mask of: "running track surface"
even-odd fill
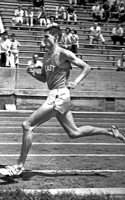
[[[60,188],[64,189],[71,188],[125,188],[125,144],[113,138],[104,136],[98,136],[82,138],[71,140],[67,135],[56,119],[55,117],[34,130],[33,144],[30,150],[25,166],[27,171],[19,178],[9,182],[0,178],[0,187],[5,189],[6,187],[13,188],[18,187],[24,189],[53,189]],[[24,120],[30,115],[31,111],[5,112],[0,111],[0,163],[1,167],[5,165],[11,165],[15,164],[20,152],[22,137],[22,130],[21,125]],[[75,121],[78,126],[87,125],[91,125],[101,127],[109,127],[113,124],[117,125],[121,132],[125,133],[125,113],[91,113],[78,112],[73,113]]]

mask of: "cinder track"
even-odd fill
[[[10,182],[6,180],[0,179],[0,185],[2,189],[19,187],[21,189],[39,189],[71,189],[76,189],[80,192],[84,187],[84,191],[87,191],[87,188],[93,188],[93,191],[105,191],[117,193],[125,194],[125,144],[118,141],[110,137],[100,136],[81,138],[74,140],[69,139],[67,135],[54,117],[52,119],[34,130],[34,135],[33,144],[26,162],[25,167],[27,171],[19,178],[17,178]],[[15,164],[20,152],[22,137],[21,123],[30,115],[30,111],[6,112],[0,111],[0,161],[1,167],[4,165],[11,165]],[[84,113],[73,113],[75,121],[78,126],[90,124],[91,125],[105,127],[109,127],[113,124],[116,124],[123,133],[125,133],[125,113]]]

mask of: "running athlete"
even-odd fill
[[[26,71],[33,77],[42,82],[47,82],[49,90],[49,94],[44,104],[42,105],[25,120],[22,125],[23,129],[23,136],[21,152],[18,160],[16,165],[6,167],[8,176],[19,175],[23,172],[26,159],[30,148],[32,143],[32,139],[33,131],[36,127],[45,122],[54,116],[55,116],[68,135],[72,139],[81,137],[98,135],[102,135],[111,136],[121,140],[125,142],[125,138],[123,134],[119,132],[118,128],[114,125],[109,129],[90,126],[86,126],[78,127],[75,125],[73,117],[69,107],[70,107],[70,92],[69,88],[74,89],[86,76],[90,71],[90,66],[82,60],[75,56],[75,54],[68,50],[64,49],[59,46],[59,42],[61,38],[62,34],[61,29],[53,26],[45,29],[44,38],[45,48],[49,49],[44,55],[43,61],[42,72],[39,74],[33,69],[29,67]],[[72,82],[67,82],[70,72],[71,64],[81,68],[81,72],[76,79]]]

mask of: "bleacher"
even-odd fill
[[[80,39],[80,45],[79,52],[77,56],[86,61],[91,66],[92,70],[85,80],[83,80],[79,86],[75,90],[71,91],[72,102],[71,107],[74,110],[97,111],[125,111],[125,89],[124,72],[117,72],[116,70],[117,68],[116,63],[119,58],[124,50],[125,46],[115,45],[115,47],[112,43],[110,35],[112,29],[114,25],[114,22],[109,22],[106,26],[102,26],[102,33],[106,41],[106,45],[102,45],[100,41],[90,46],[88,36],[89,32],[89,28],[93,25],[93,20],[91,14],[91,10],[92,4],[87,3],[84,9],[77,6],[76,7],[78,18],[78,22],[75,26],[73,22],[69,26],[73,29],[76,29],[79,35]],[[16,104],[18,109],[28,109],[35,108],[45,100],[48,92],[46,84],[40,84],[26,73],[26,68],[28,60],[31,59],[33,53],[36,52],[38,53],[41,61],[44,53],[40,51],[40,43],[43,37],[44,26],[42,27],[36,25],[32,27],[27,27],[24,23],[24,25],[20,27],[12,27],[11,21],[14,11],[17,7],[18,3],[18,0],[4,0],[0,3],[1,11],[1,15],[4,26],[10,35],[14,32],[21,45],[19,55],[20,64],[18,69],[0,68],[1,72],[0,78],[2,83],[0,87],[1,89],[1,93],[0,98],[2,99],[1,108],[3,109],[5,103],[11,102]],[[58,1],[45,0],[45,6],[52,15],[55,13],[55,6],[58,5]],[[29,6],[33,7],[32,0],[28,1],[23,1],[23,8],[27,8]],[[73,79],[80,71],[74,67],[71,74],[71,79]],[[63,30],[69,25],[63,22],[62,20],[57,20]],[[63,5],[68,6],[67,0],[63,0]],[[9,75],[9,81],[5,80]],[[38,8],[36,8],[36,13]]]
[[[10,1],[4,0],[1,7],[1,12],[4,25],[9,31],[10,35],[14,31],[17,36],[17,38],[20,42],[22,47],[20,49],[20,63],[21,67],[26,65],[29,58],[30,56],[31,58],[31,53],[28,54],[26,58],[21,55],[23,54],[22,49],[24,49],[24,47],[27,51],[30,49],[40,52],[39,44],[42,39],[41,29],[44,29],[44,27],[35,26],[29,29],[30,28],[25,25],[19,28],[21,29],[17,31],[18,27],[13,27],[11,23],[11,21],[14,11],[17,7],[17,2],[19,1],[13,0],[15,1]],[[103,51],[104,56],[95,56],[96,48],[100,46],[101,47],[102,47],[101,43],[99,40],[99,45],[93,45],[94,48],[95,46],[95,51],[93,54],[90,50],[94,51],[94,49],[92,48],[88,48],[89,46],[89,41],[88,32],[90,27],[92,26],[93,22],[92,16],[90,15],[91,5],[88,3],[85,9],[78,7],[77,5],[76,7],[78,18],[78,23],[77,25],[71,24],[71,28],[75,28],[78,32],[80,39],[80,47],[79,52],[81,55],[84,51],[83,48],[87,48],[88,53],[86,54],[85,58],[90,65],[93,61],[93,66],[95,69],[97,64],[96,60],[103,61],[104,59],[104,64],[109,65],[110,70],[112,65],[112,69],[116,68],[116,64],[114,56],[110,61],[109,56],[105,55],[106,51],[105,52]],[[105,40],[106,38],[106,46],[102,48],[104,49],[113,49],[116,47],[113,47],[110,35],[112,28],[114,25],[114,23],[111,23],[106,26],[108,27],[102,27],[102,35],[103,33]],[[52,1],[51,5],[50,6],[49,0],[44,2],[46,7],[52,15],[55,13],[55,8],[58,3],[57,2],[59,1]],[[24,1],[23,3],[23,7],[24,9],[31,5],[32,8],[32,1],[26,2],[28,1]],[[57,22],[60,23],[61,28],[64,29],[69,24],[66,24],[62,23],[62,19]],[[92,61],[88,58],[90,58],[91,54],[95,55],[94,56],[94,60],[92,57]],[[65,6],[67,7],[68,5],[67,1],[63,1]],[[101,65],[104,69],[104,65],[103,66],[101,62],[99,68],[98,66],[96,67],[101,69]],[[121,47],[123,48],[117,46],[116,50],[118,47],[120,50],[125,47]],[[37,8],[35,12],[37,12]],[[82,21],[82,26],[81,24]],[[18,36],[17,34],[18,31]]]

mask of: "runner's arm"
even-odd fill
[[[75,54],[69,51],[65,51],[64,53],[65,57],[65,60],[67,60],[72,64],[82,69],[81,73],[79,75],[74,81],[74,85],[73,89],[74,88],[86,77],[86,75],[90,72],[91,68],[88,64],[81,59],[77,57],[76,56]]]
[[[39,74],[35,72],[33,76],[35,78],[39,81],[43,82],[44,84],[46,82],[46,78],[43,74]]]
[[[46,81],[46,77],[43,71],[43,67],[42,65],[41,73],[37,73],[35,70],[35,68],[33,68],[29,66],[28,65],[27,72],[28,73],[33,77],[39,81],[45,83]]]

